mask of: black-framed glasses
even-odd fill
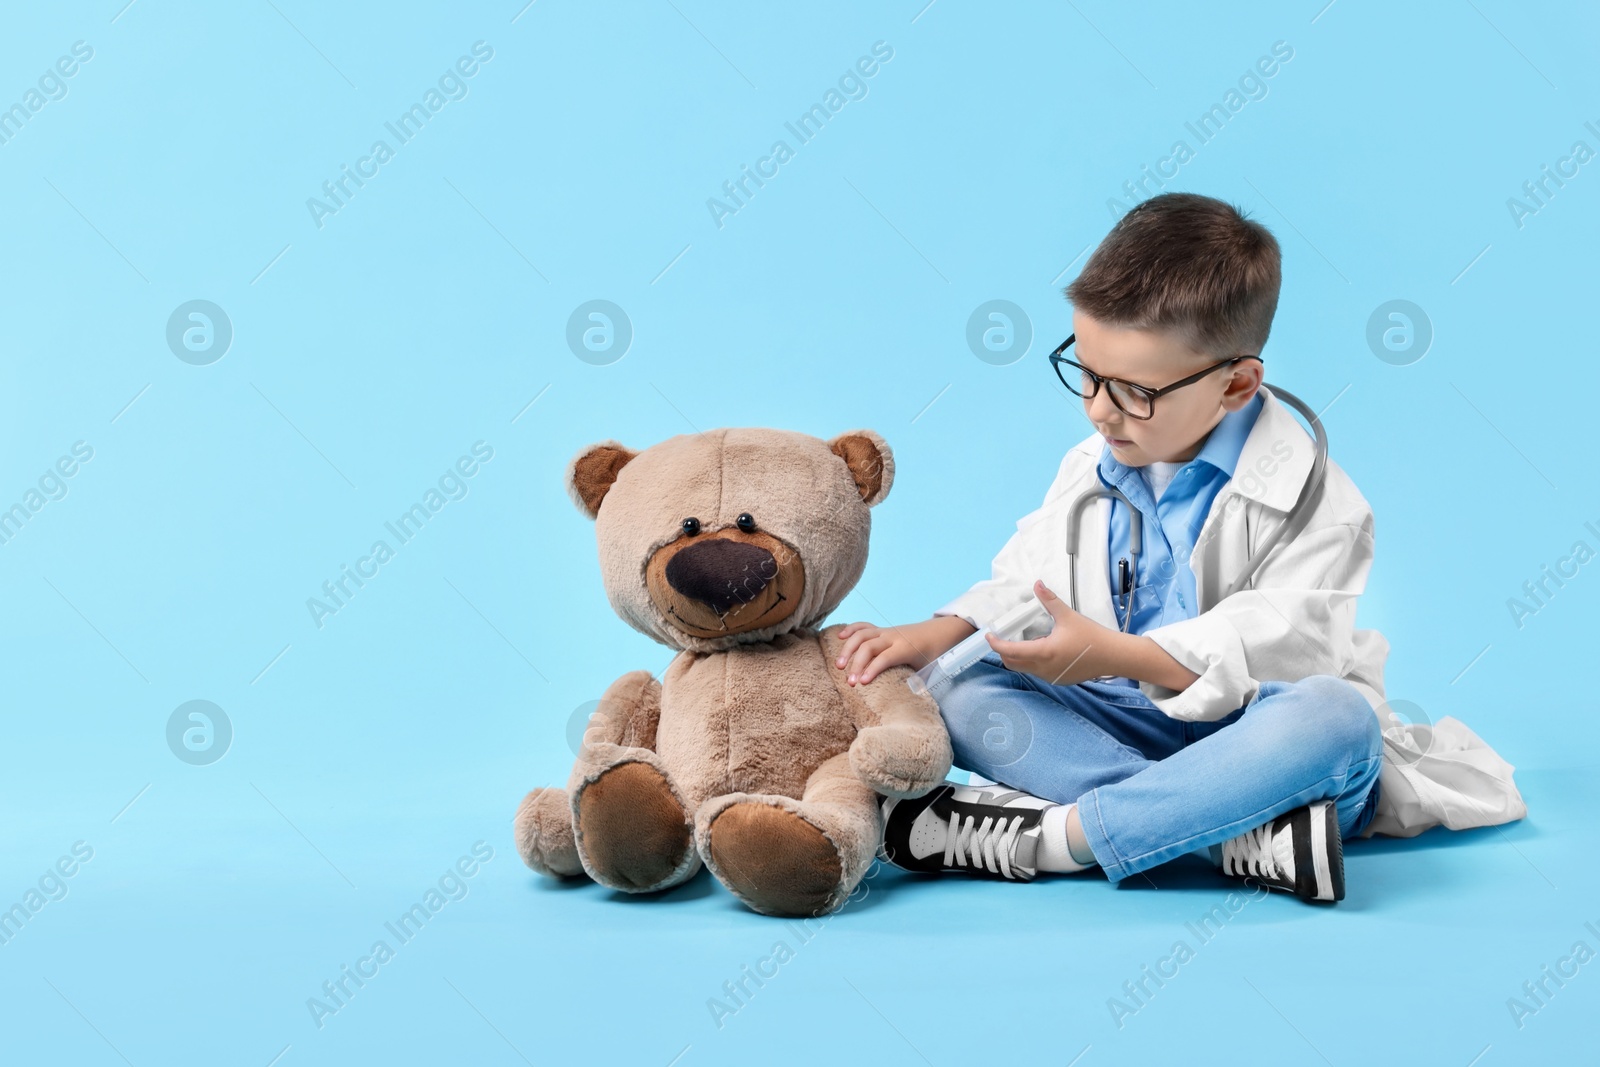
[[[1265,363],[1259,355],[1241,355],[1225,359],[1184,378],[1159,388],[1150,388],[1119,379],[1099,375],[1062,355],[1075,341],[1075,334],[1069,336],[1048,358],[1058,377],[1068,390],[1086,400],[1096,396],[1102,383],[1106,385],[1111,400],[1120,411],[1136,420],[1147,420],[1152,417],[1156,398],[1198,381],[1218,369],[1232,365],[1244,359],[1253,359]]]

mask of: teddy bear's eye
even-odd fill
[[[743,532],[748,533],[754,532],[756,528],[756,524],[754,518],[748,513],[742,513],[737,516],[736,521],[737,528]]]
[[[699,533],[700,529],[700,521],[694,517],[688,517],[683,519],[681,525],[682,529],[686,535],[693,536]]]

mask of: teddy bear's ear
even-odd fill
[[[565,481],[570,496],[582,512],[591,519],[596,518],[603,499],[615,481],[622,467],[638,454],[613,440],[607,440],[589,446],[578,453],[568,465]]]
[[[870,507],[882,501],[889,492],[894,477],[894,461],[892,451],[886,441],[874,431],[861,429],[841,434],[828,443],[830,450],[844,461],[865,503]]]

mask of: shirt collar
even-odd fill
[[[1259,389],[1251,401],[1236,411],[1228,412],[1208,434],[1198,453],[1183,465],[1201,462],[1208,463],[1228,478],[1233,476],[1246,441],[1264,404],[1262,393]],[[1127,493],[1127,478],[1136,471],[1115,458],[1109,446],[1104,444],[1099,463],[1099,473],[1104,484],[1117,486]]]
[[[1258,388],[1251,401],[1238,410],[1227,413],[1212,430],[1194,460],[1207,462],[1229,477],[1233,475],[1246,440],[1263,405],[1263,398]]]

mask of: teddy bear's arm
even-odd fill
[[[661,684],[649,671],[637,670],[623,675],[609,686],[599,699],[599,705],[590,717],[583,739],[584,747],[605,743],[627,747],[654,750],[660,711]]]
[[[863,781],[880,794],[904,798],[921,796],[942,782],[950,771],[953,755],[949,737],[935,701],[925,694],[912,693],[905,681],[913,672],[906,666],[889,667],[866,686],[847,686],[843,673],[833,666],[843,643],[836,634],[841,627],[831,627],[819,634],[824,662],[848,704],[857,711],[857,721],[862,724],[848,752],[851,766]]]

